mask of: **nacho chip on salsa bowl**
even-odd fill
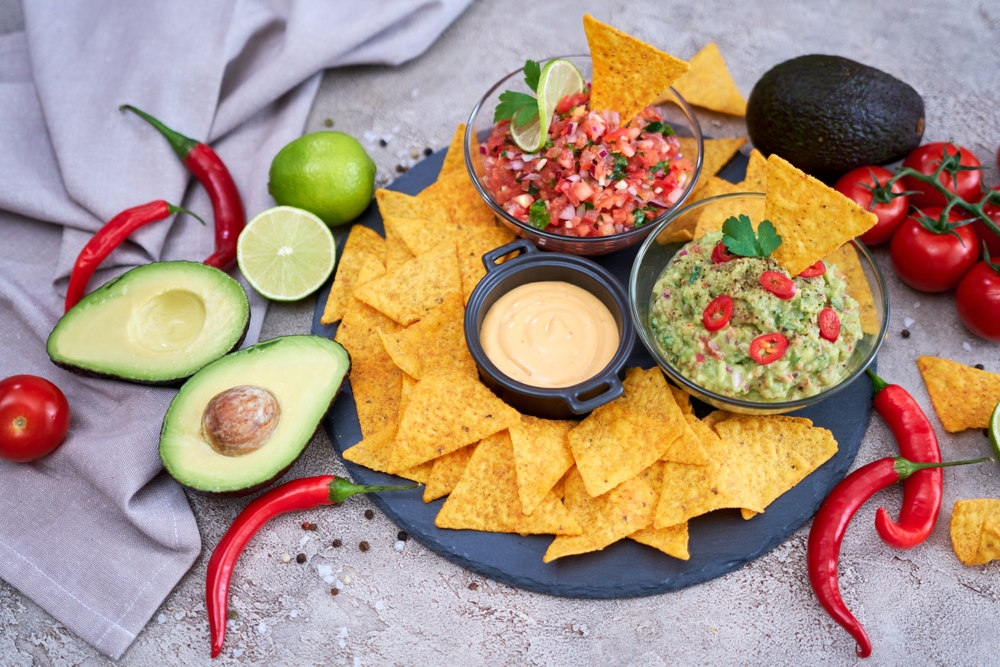
[[[706,256],[714,250],[716,240],[702,248],[698,235],[688,244],[657,242],[657,236],[672,225],[675,219],[695,219],[695,230],[707,211],[720,225],[730,216],[747,215],[754,227],[760,222],[766,195],[759,193],[732,193],[700,200],[675,211],[657,226],[640,248],[632,269],[629,288],[632,317],[641,340],[671,381],[682,390],[717,408],[731,412],[756,415],[781,414],[812,405],[845,387],[860,375],[874,358],[884,339],[888,320],[888,297],[881,274],[864,246],[854,240],[847,242],[859,266],[838,266],[829,259],[821,266],[830,274],[821,278],[796,277],[790,279],[801,298],[788,301],[772,298],[766,303],[761,301],[762,322],[794,316],[817,322],[819,310],[828,304],[803,310],[803,298],[822,281],[841,286],[836,297],[841,327],[837,340],[847,341],[850,347],[839,350],[838,374],[826,373],[819,383],[818,390],[780,396],[754,395],[752,388],[741,395],[721,390],[727,381],[730,387],[743,389],[744,378],[736,375],[737,364],[748,368],[746,354],[729,364],[725,346],[711,347],[715,334],[706,330],[703,321],[704,296],[709,293],[714,297],[728,291],[728,286],[714,283],[713,262],[704,263],[699,274],[693,269],[679,288],[682,292],[699,292],[697,312],[685,316],[691,336],[676,340],[678,349],[666,354],[653,326],[656,285],[671,261],[683,259],[680,254]],[[685,360],[672,358],[683,350],[697,353],[713,363],[721,360],[719,374],[709,381],[692,379],[681,373]],[[764,362],[758,374],[762,379],[789,371],[794,377],[800,358],[778,356],[776,365]],[[833,342],[822,340],[816,329],[810,343],[820,355],[826,354]],[[812,384],[816,378],[799,376],[786,379],[789,387],[807,379]],[[818,372],[829,365],[814,361],[810,364]],[[750,277],[749,288],[757,284],[756,278],[763,274],[758,273]],[[771,259],[767,258],[778,272],[785,271]],[[719,331],[722,336],[730,329],[728,322]],[[751,259],[759,262],[764,258],[739,258],[740,262]],[[722,233],[717,230],[711,238],[718,240]],[[760,330],[756,336],[765,336],[771,332]]]

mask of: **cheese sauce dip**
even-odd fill
[[[486,355],[500,371],[512,379],[534,387],[555,388],[576,385],[596,375],[610,363],[619,346],[620,334],[612,313],[598,298],[580,287],[561,281],[541,281],[522,285],[505,294],[491,306],[484,319],[480,334],[480,341]]]

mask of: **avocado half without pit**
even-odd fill
[[[337,395],[350,369],[350,357],[341,345],[324,337],[304,335],[274,338],[228,355],[204,367],[183,385],[166,412],[161,433],[159,452],[165,468],[177,481],[195,491],[210,494],[244,495],[266,487],[281,477],[299,457]]]
[[[144,384],[176,384],[240,345],[247,331],[250,315],[248,298],[242,286],[225,272],[203,264],[183,261],[153,263],[132,269],[87,295],[60,319],[48,339],[47,352],[55,365],[86,375],[117,378]]]

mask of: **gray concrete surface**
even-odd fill
[[[394,549],[397,529],[377,509],[371,521],[363,516],[372,505],[362,497],[335,508],[280,519],[263,529],[242,558],[234,579],[232,606],[237,614],[218,665],[631,665],[844,665],[858,663],[851,638],[818,607],[804,571],[807,526],[768,555],[725,577],[684,591],[641,599],[598,601],[560,599],[513,589],[466,572],[410,541],[401,552]],[[365,67],[327,73],[306,130],[320,130],[330,118],[335,129],[375,138],[368,145],[384,180],[415,151],[443,146],[487,86],[531,56],[542,57],[586,50],[580,18],[585,10],[684,58],[708,41],[717,41],[744,95],[767,68],[788,58],[813,52],[843,55],[883,69],[916,87],[927,104],[927,141],[954,139],[981,156],[989,184],[998,182],[995,158],[1000,132],[1000,2],[871,2],[867,0],[791,4],[755,1],[553,3],[530,0],[498,0],[474,4],[424,56],[400,68]],[[1000,665],[1000,564],[963,568],[951,550],[947,522],[955,499],[1000,495],[1000,467],[980,466],[947,471],[943,516],[929,541],[911,551],[893,551],[878,541],[871,525],[877,505],[898,509],[899,489],[884,491],[863,508],[846,535],[839,573],[845,600],[869,632],[875,652],[866,665]],[[882,375],[909,388],[928,412],[931,407],[914,362],[922,354],[940,355],[1000,372],[1000,346],[973,338],[958,321],[951,295],[917,294],[894,278],[885,249],[875,253],[890,285],[893,323],[879,362]],[[117,665],[210,665],[203,587],[207,555],[245,501],[191,497],[206,550]],[[0,582],[0,665],[103,665],[109,662],[7,584]],[[261,338],[309,330],[314,301],[271,306]],[[326,436],[321,431],[288,477],[344,471]],[[989,446],[979,431],[947,435],[932,415],[946,459],[985,455]],[[880,419],[873,416],[856,465],[897,452],[895,443]],[[744,132],[743,123],[701,112],[705,133],[721,137]],[[20,14],[7,3],[0,26],[15,29]],[[341,592],[335,598],[320,573],[328,566]],[[281,554],[306,553],[308,564],[281,563]],[[319,532],[302,532],[302,520],[316,521]],[[912,318],[910,339],[900,338],[905,318]],[[365,554],[356,547],[362,539],[373,545]],[[390,135],[388,146],[378,147],[376,138]]]

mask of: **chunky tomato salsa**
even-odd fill
[[[480,148],[484,169],[484,182],[498,204],[513,217],[534,227],[570,237],[606,236],[627,231],[651,221],[679,200],[692,174],[693,163],[681,155],[679,140],[654,107],[647,107],[627,126],[621,127],[617,112],[600,112],[589,110],[589,91],[562,98],[556,107],[543,148],[532,154],[524,153],[511,137],[509,120],[494,126],[487,142]]]

